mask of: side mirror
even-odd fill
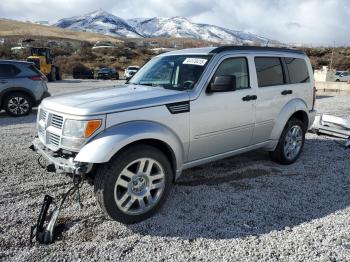
[[[236,89],[236,77],[232,75],[233,76],[216,76],[213,83],[211,83],[207,90],[207,92],[211,93],[212,92],[224,92],[235,91]]]

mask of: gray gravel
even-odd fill
[[[0,112],[0,221],[0,260],[32,261],[73,260],[113,260],[152,261],[175,260],[181,261],[196,260],[214,261],[218,260],[247,261],[350,261],[350,150],[341,146],[338,139],[308,133],[304,151],[299,161],[291,166],[282,166],[271,162],[265,152],[257,151],[194,168],[185,172],[180,180],[174,187],[166,204],[158,215],[139,224],[126,226],[108,219],[97,206],[91,186],[85,185],[82,190],[84,208],[80,210],[73,198],[69,200],[60,220],[62,230],[58,241],[48,246],[28,245],[29,227],[34,223],[45,193],[57,196],[66,190],[70,182],[67,177],[46,172],[38,168],[37,156],[27,149],[33,136],[36,116],[34,111],[30,116],[14,119]],[[350,94],[321,95],[316,103],[319,111],[343,116],[350,116]],[[72,91],[115,83],[111,81],[66,81],[48,85],[52,93]]]

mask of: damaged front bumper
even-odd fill
[[[93,164],[89,163],[76,162],[73,157],[66,157],[62,154],[53,151],[48,148],[41,142],[39,138],[35,138],[32,142],[31,149],[36,152],[45,159],[47,163],[46,166],[47,171],[51,172],[64,173],[69,173],[79,175],[85,174],[91,171]]]

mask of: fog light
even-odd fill
[[[84,138],[62,138],[61,141],[62,146],[73,149],[80,149],[83,144],[84,144],[85,140]]]

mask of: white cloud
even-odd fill
[[[295,0],[291,1],[285,0],[237,0],[233,1],[223,0],[179,0],[175,1],[157,0],[130,0],[126,1],[118,0],[102,0],[98,1],[92,0],[13,0],[0,2],[0,17],[24,20],[48,20],[53,21],[58,19],[86,13],[101,8],[123,18],[166,16],[185,16],[196,22],[215,24],[227,28],[247,31],[285,42],[294,42],[318,45],[331,45],[335,40],[338,45],[344,44],[350,45],[349,23],[350,11],[350,1],[346,0]]]

